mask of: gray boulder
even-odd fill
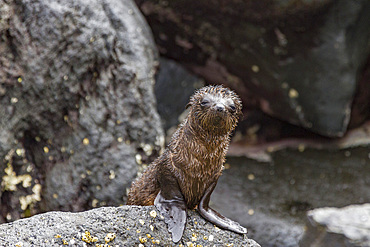
[[[185,246],[236,246],[261,247],[255,241],[229,231],[222,230],[207,222],[194,211],[189,211],[185,231],[181,241],[177,244],[173,244],[165,222],[161,218],[154,206],[149,207],[129,206],[123,206],[121,207],[110,207],[100,208],[78,213],[56,212],[51,212],[38,215],[10,223],[0,225],[0,246],[14,246],[17,244],[22,247],[35,246],[94,246],[98,244],[102,246],[107,243],[110,246]]]
[[[359,82],[363,76],[363,69],[369,57],[370,24],[370,2],[366,0],[345,0],[305,1],[285,0],[259,1],[216,1],[211,4],[207,0],[185,1],[145,1],[137,0],[153,31],[156,42],[162,55],[180,62],[195,73],[201,76],[211,83],[224,83],[234,88],[243,99],[244,105],[251,109],[261,109],[268,114],[326,136],[342,136],[346,132],[351,115],[352,103],[356,92],[356,97],[363,100],[362,104],[356,106],[357,118],[363,121],[368,115],[368,111],[358,111],[357,106],[368,105],[370,100],[366,91],[360,91]]]
[[[345,247],[361,247],[370,246],[370,204],[364,204],[362,205],[353,205],[342,208],[320,208],[308,212],[308,219],[306,231],[300,243],[300,247],[322,247],[326,246]]]
[[[130,0],[97,1],[73,0],[64,1],[34,0],[7,1],[0,0],[0,157],[1,163],[0,222],[8,221],[50,210],[83,210],[98,206],[123,204],[126,196],[126,189],[137,175],[139,164],[147,163],[157,155],[163,146],[164,138],[160,120],[155,108],[154,85],[154,76],[158,63],[157,51],[149,28],[134,2]]]
[[[172,60],[164,58],[160,58],[160,67],[156,76],[155,93],[157,101],[157,109],[163,123],[163,126],[166,132],[171,128],[176,128],[180,122],[179,117],[185,111],[185,107],[189,101],[190,97],[196,89],[198,89],[204,85],[204,81],[187,71],[184,67]],[[170,137],[173,131],[166,136]]]

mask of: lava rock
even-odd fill
[[[179,123],[179,116],[185,111],[185,107],[194,91],[204,85],[203,80],[190,73],[181,65],[172,60],[160,58],[160,68],[156,77],[155,92],[158,112],[162,120],[165,131],[169,130],[172,126],[176,128]]]
[[[360,79],[363,75],[363,70],[370,53],[368,46],[370,38],[370,30],[367,26],[370,22],[370,2],[366,0],[312,1],[277,0],[247,1],[226,1],[216,0],[210,4],[207,0],[181,1],[136,0],[152,28],[157,43],[162,56],[176,60],[209,82],[226,84],[232,87],[242,97],[244,107],[262,109],[265,113],[329,137],[343,136],[347,129],[351,114],[351,106]],[[365,105],[369,103],[370,98],[365,98]],[[355,116],[363,122],[363,117]],[[367,111],[358,113],[368,115]],[[358,93],[357,97],[363,97]]]
[[[123,206],[121,207],[105,207],[79,213],[59,212],[50,212],[37,215],[27,219],[23,219],[10,223],[0,225],[0,246],[14,246],[17,244],[24,247],[33,246],[59,246],[63,245],[74,246],[86,246],[86,243],[99,244],[104,244],[108,243],[111,246],[181,246],[191,246],[187,244],[207,246],[217,246],[229,244],[233,246],[261,247],[255,241],[244,236],[228,231],[219,229],[199,216],[199,214],[193,211],[189,211],[186,226],[182,240],[177,244],[173,243],[165,222],[161,218],[154,206],[147,207],[131,206]]]
[[[0,0],[0,160],[2,165],[0,171],[2,180],[0,194],[0,222],[8,221],[50,210],[64,210],[79,211],[102,205],[119,205],[125,202],[126,190],[138,173],[138,164],[147,163],[158,155],[164,144],[163,130],[155,107],[154,86],[154,75],[158,65],[158,53],[149,28],[134,2],[129,0],[96,1],[72,0],[64,1],[32,0],[8,1]]]
[[[366,246],[370,246],[370,204],[364,204],[362,205],[352,205],[342,208],[320,208],[308,212],[308,217],[307,228],[303,237],[300,243],[300,247],[317,246],[355,247]]]

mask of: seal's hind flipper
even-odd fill
[[[175,243],[179,242],[183,234],[186,222],[186,206],[184,201],[182,197],[179,198],[177,197],[169,199],[165,199],[160,192],[159,192],[154,202],[154,204],[161,214],[163,215],[165,222],[168,226],[168,230],[172,235],[172,239]]]
[[[227,218],[220,214],[216,211],[210,208],[209,209],[209,205],[210,197],[217,183],[218,182],[215,182],[207,189],[198,206],[198,211],[204,218],[218,226],[224,229],[225,229],[241,234],[245,234],[247,233],[247,229],[242,226],[238,223]]]

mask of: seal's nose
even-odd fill
[[[220,104],[216,104],[215,109],[219,112],[221,112],[225,110],[225,109],[224,105]]]

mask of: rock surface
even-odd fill
[[[126,189],[138,173],[138,165],[156,157],[164,142],[163,130],[155,107],[154,86],[154,74],[158,65],[158,56],[151,32],[140,12],[133,1],[127,0],[99,1],[71,0],[66,1],[32,0],[8,1],[0,0],[0,174],[1,178],[0,203],[0,222],[13,220],[39,212],[51,210],[79,211],[98,206],[123,204],[126,196]]]
[[[358,106],[369,105],[370,98],[356,87],[363,76],[363,70],[370,53],[368,43],[370,39],[370,30],[367,25],[370,21],[370,2],[366,0],[314,1],[275,0],[249,1],[228,1],[216,0],[210,4],[208,0],[180,1],[136,0],[153,30],[156,42],[162,55],[178,61],[211,83],[220,83],[227,84],[234,88],[243,99],[244,105],[253,108],[259,108],[270,115],[304,127],[314,132],[327,136],[341,136],[346,132],[351,114],[351,105],[356,91],[356,97],[365,100],[356,106],[356,112],[361,115],[356,117],[357,121],[363,121],[364,117],[368,116],[368,112],[359,111]]]
[[[297,247],[304,232],[307,219],[307,211],[317,208],[330,207],[344,207],[350,204],[362,204],[370,202],[370,192],[369,188],[370,180],[370,144],[365,146],[348,148],[340,150],[334,149],[317,149],[301,146],[297,148],[290,148],[270,153],[271,161],[264,163],[242,157],[228,157],[223,174],[220,178],[211,199],[211,207],[231,219],[236,219],[239,223],[248,228],[248,237],[257,240],[262,247]],[[326,245],[331,247],[336,245]]]
[[[300,243],[300,247],[309,247],[313,246],[318,247],[322,246],[349,247],[361,247],[370,246],[370,204],[364,204],[360,205],[353,205],[342,208],[320,208],[308,212],[308,217],[307,228],[303,237]]]
[[[161,220],[158,211],[153,207],[123,206],[121,207],[106,207],[78,213],[56,212],[51,212],[34,216],[30,218],[20,220],[10,223],[0,225],[0,246],[18,245],[23,247],[34,246],[86,246],[86,243],[90,241],[94,245],[107,243],[111,246],[182,246],[187,246],[191,243],[195,246],[199,245],[206,246],[226,246],[228,243],[234,246],[261,247],[253,240],[249,239],[245,236],[240,235],[214,227],[211,223],[207,222],[196,213],[192,211],[188,212],[188,216],[186,228],[182,239],[178,244],[174,244],[163,220]]]
[[[193,94],[195,90],[200,88],[204,85],[204,81],[190,73],[179,64],[172,60],[161,58],[159,71],[156,77],[155,92],[157,103],[157,109],[163,123],[163,126],[166,131],[173,127],[177,127],[180,122],[178,117],[184,112],[191,95]],[[173,132],[171,134],[167,134],[167,136],[171,136]]]

